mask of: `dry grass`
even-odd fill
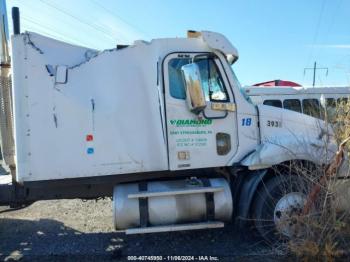
[[[331,174],[327,173],[328,167],[317,167],[308,165],[301,163],[292,163],[287,167],[291,170],[290,174],[299,176],[304,182],[300,184],[300,192],[305,192],[306,197],[306,201],[310,201],[310,192],[318,186],[319,192],[313,200],[309,211],[305,213],[305,205],[303,211],[293,217],[296,226],[293,233],[283,245],[285,250],[293,254],[304,261],[332,261],[342,257],[348,257],[350,253],[350,215],[349,210],[343,210],[342,204],[340,198],[342,192],[338,190],[348,180],[344,179],[340,180],[335,177],[342,176],[348,176],[349,170],[349,164],[343,161],[343,168],[334,170]],[[333,124],[336,139],[339,143],[350,137],[350,103],[340,103],[331,117],[327,116]],[[344,157],[349,156],[350,150],[350,142],[345,145]],[[350,193],[347,197],[346,201],[350,202]]]

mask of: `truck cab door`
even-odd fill
[[[233,93],[229,82],[223,68],[222,63],[227,62],[222,60],[212,54],[198,54],[179,53],[168,55],[164,61],[163,66],[165,93],[165,103],[167,127],[167,139],[168,145],[169,165],[171,170],[226,166],[235,154],[238,148],[236,107]],[[198,66],[199,76],[205,99],[205,108],[199,112],[192,113],[186,100],[186,86],[183,73],[183,66],[194,63]]]

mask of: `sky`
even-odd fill
[[[21,30],[35,32],[71,43],[97,49],[108,49],[120,44],[132,44],[134,40],[148,40],[167,37],[185,37],[187,30],[209,30],[224,34],[238,50],[240,57],[233,67],[242,85],[251,85],[255,83],[277,79],[294,81],[306,86],[312,86],[313,71],[304,69],[313,67],[315,61],[320,68],[328,68],[328,72],[323,69],[317,70],[316,79],[316,86],[350,86],[350,0],[344,0],[190,0],[52,0],[7,0],[8,15],[10,19],[11,6],[20,7],[21,17]]]

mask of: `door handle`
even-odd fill
[[[205,114],[205,108],[202,112],[205,119],[211,119],[209,120],[216,119],[222,119],[227,117],[228,115],[228,111],[226,110],[224,115],[222,116],[216,116],[210,117]]]
[[[225,114],[222,116],[216,116],[210,117],[205,114],[205,109],[202,110],[204,118],[209,119],[222,119],[227,117],[228,116],[228,112],[235,112],[236,110],[236,104],[234,103],[230,103],[212,102],[211,105],[211,109],[215,111],[225,111]]]

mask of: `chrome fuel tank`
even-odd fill
[[[140,214],[140,211],[146,213],[147,219],[150,226],[167,225],[205,221],[207,220],[208,204],[208,195],[212,194],[212,202],[211,206],[214,216],[213,218],[218,221],[230,221],[232,214],[232,197],[230,187],[227,181],[221,178],[208,179],[209,182],[205,186],[202,181],[198,179],[193,179],[169,181],[164,181],[146,182],[145,190],[140,190],[140,184],[134,183],[118,185],[114,188],[113,201],[113,210],[114,224],[116,229],[121,230],[138,227],[141,225],[140,221],[145,214]],[[146,211],[141,205],[146,202]]]

